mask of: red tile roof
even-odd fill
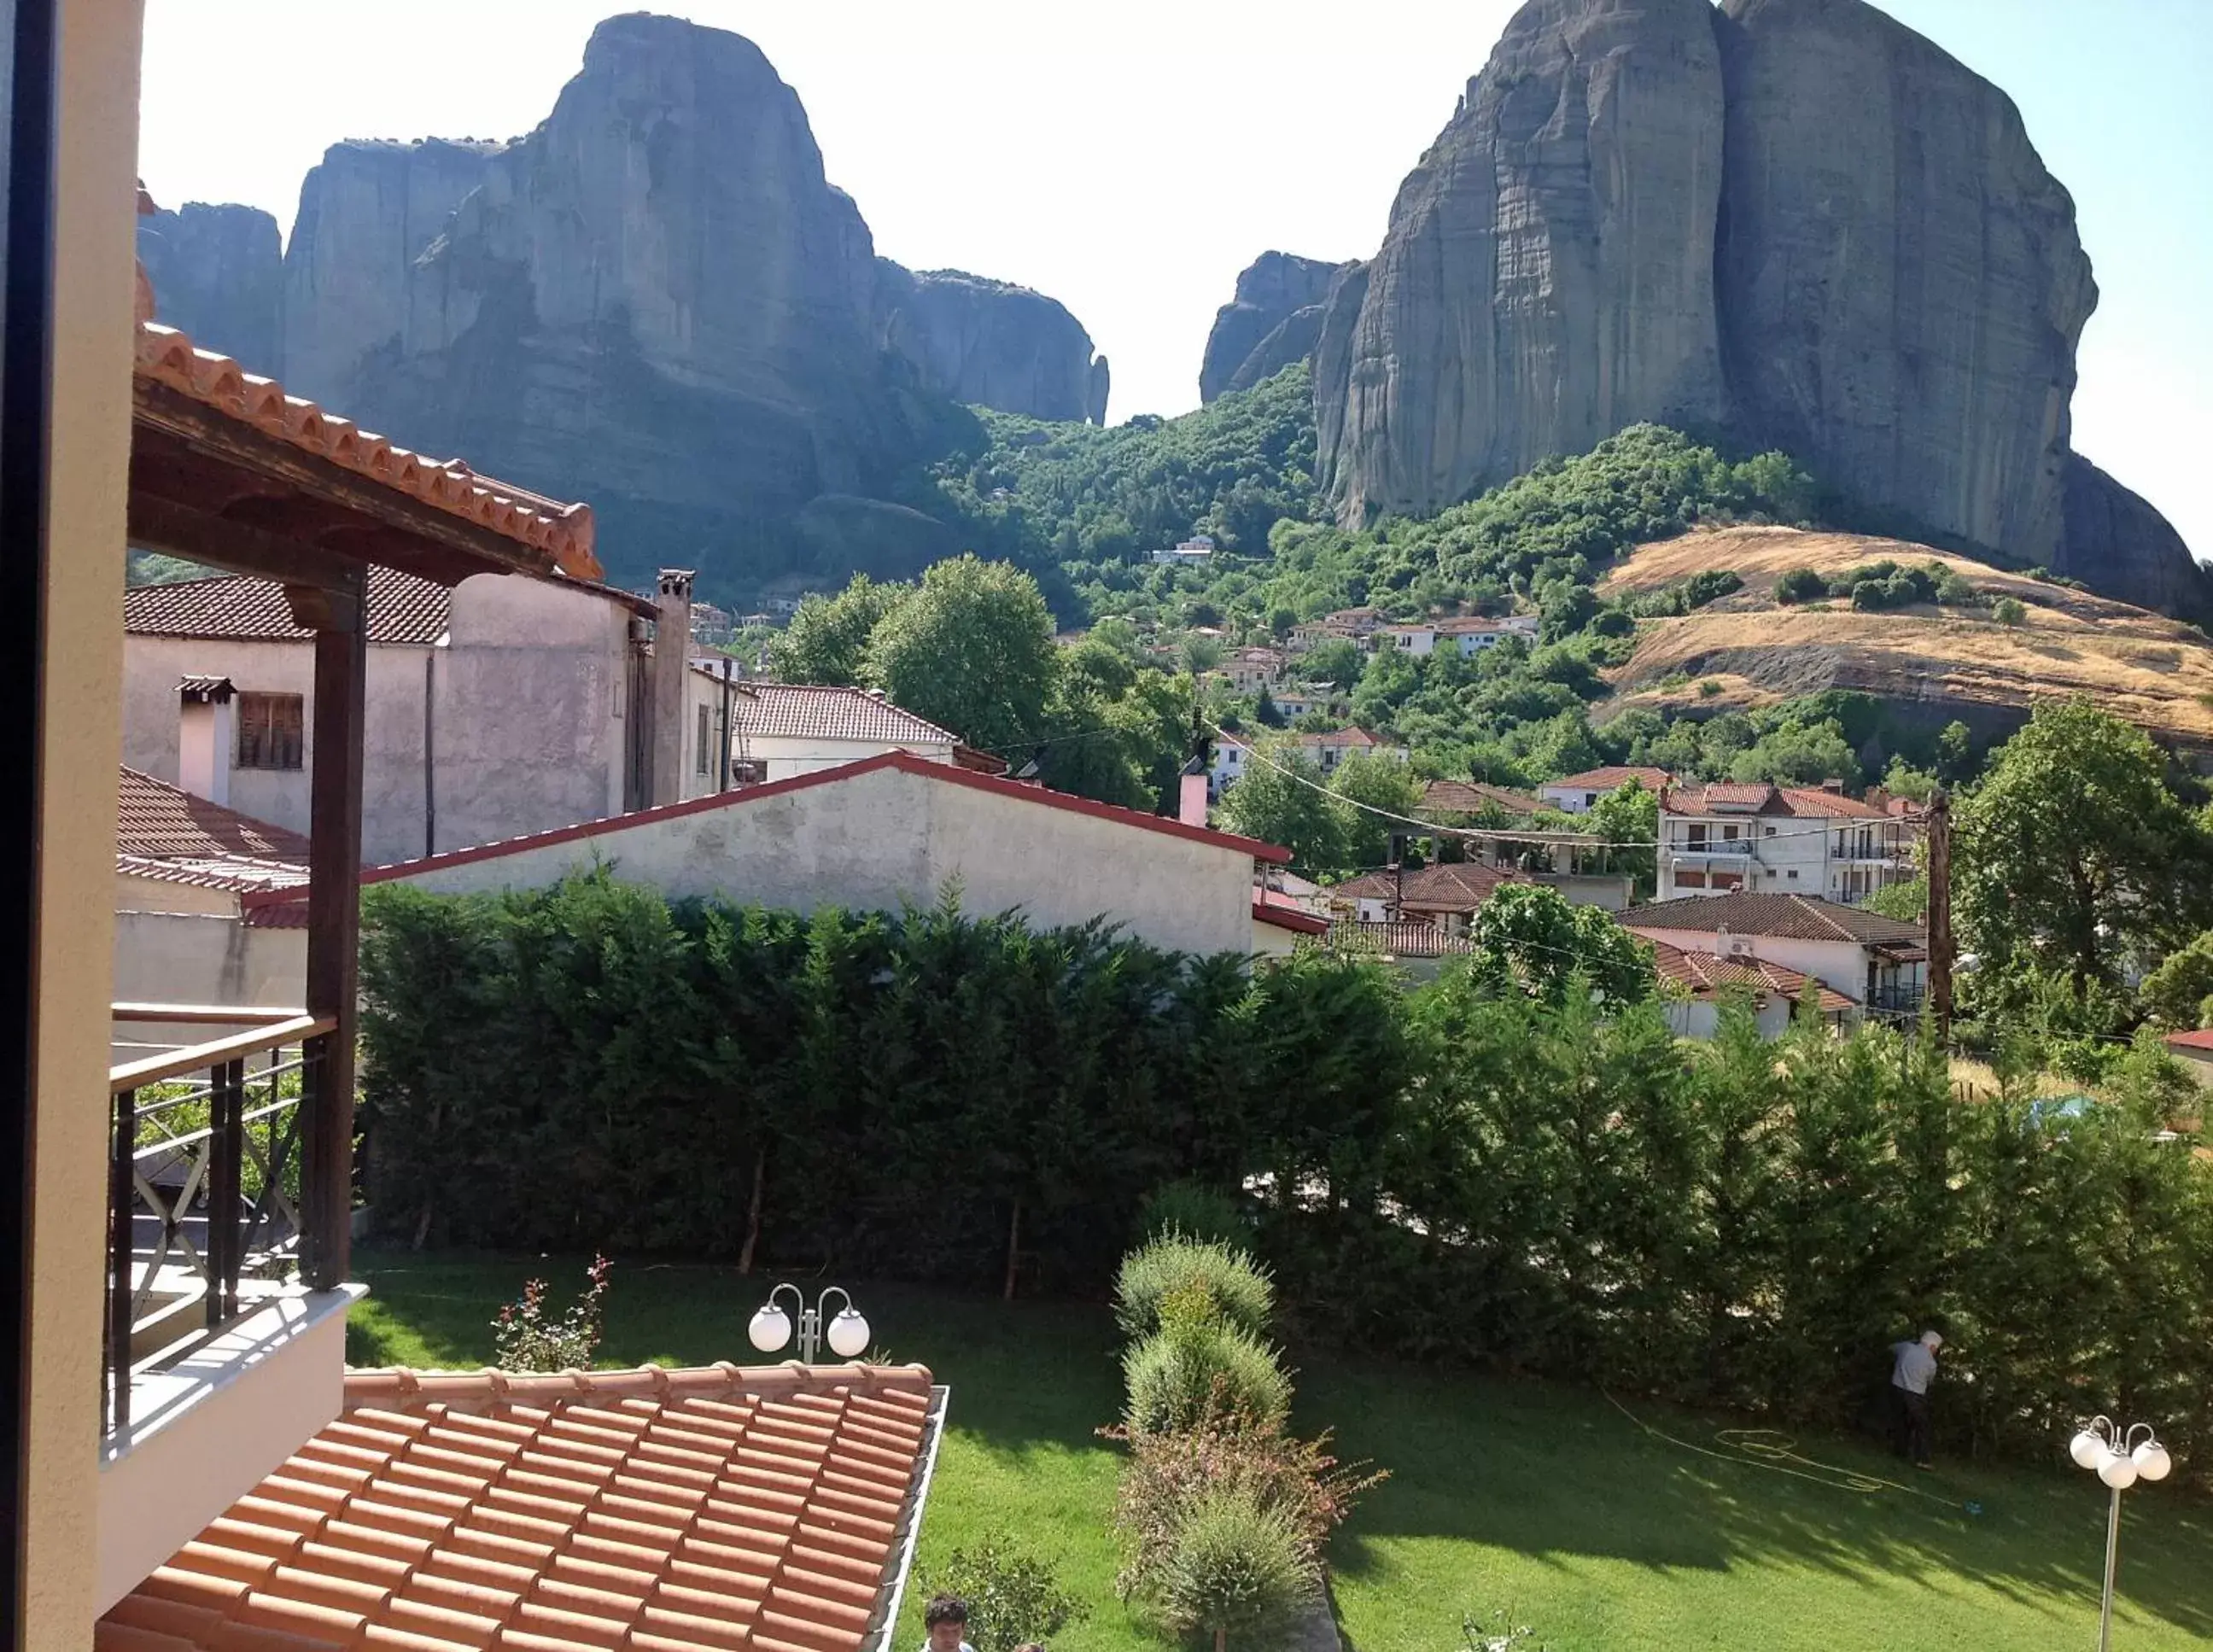
[[[1330,733],[1302,733],[1295,735],[1296,742],[1303,747],[1379,747],[1387,743],[1374,734],[1355,728],[1346,728]]]
[[[187,335],[142,316],[136,337],[135,371],[138,380],[157,383],[310,454],[546,555],[563,573],[588,580],[602,576],[594,550],[594,520],[588,505],[558,502],[504,482],[479,477],[461,460],[435,460],[394,444],[285,391],[270,378],[246,372],[233,358],[196,348]]]
[[[1301,906],[1291,896],[1281,891],[1257,887],[1253,893],[1252,915],[1255,921],[1311,936],[1326,934],[1331,927],[1329,920]]]
[[[1458,863],[1409,869],[1404,875],[1402,911],[1460,914],[1475,911],[1503,883],[1528,881],[1517,874],[1471,863]],[[1328,893],[1338,897],[1398,901],[1402,883],[1399,875],[1387,871],[1370,872],[1336,886]]]
[[[1661,808],[1670,814],[1695,815],[1721,812],[1792,818],[1886,820],[1891,817],[1887,808],[1820,788],[1779,787],[1765,783],[1710,783],[1668,788],[1661,793]]]
[[[1655,972],[1659,978],[1688,991],[1693,997],[1710,997],[1721,990],[1749,989],[1756,1004],[1764,1005],[1772,995],[1795,1003],[1804,993],[1810,980],[1817,990],[1817,1005],[1823,1014],[1838,1014],[1856,1008],[1856,1002],[1812,977],[1777,963],[1752,958],[1717,958],[1710,954],[1683,949],[1664,941],[1644,937],[1654,950]]]
[[[890,1612],[916,1524],[942,1411],[923,1368],[788,1366],[554,1374],[349,1372],[344,1413],[108,1612],[95,1629],[94,1652],[309,1652],[374,1648],[401,1652],[586,1652],[618,1647],[637,1652],[857,1652]]]
[[[1922,926],[1810,896],[1780,893],[1736,892],[1721,895],[1690,896],[1636,906],[1619,915],[1623,924],[1640,933],[1650,930],[1714,933],[1724,929],[1733,935],[1823,941],[1847,941],[1866,945],[1925,945],[1926,935]]]
[[[1421,808],[1430,813],[1478,814],[1494,803],[1509,815],[1526,817],[1548,807],[1542,798],[1484,783],[1441,780],[1430,782],[1424,788]]]
[[[296,623],[280,582],[242,575],[222,576],[133,588],[125,592],[125,630],[128,634],[239,641],[312,641],[315,632]],[[393,569],[372,564],[367,570],[367,635],[373,644],[432,644],[449,628],[452,592],[448,587]]]
[[[411,861],[363,869],[359,879],[363,885],[409,878],[432,871],[598,837],[641,826],[721,808],[737,808],[778,796],[837,783],[886,769],[1026,802],[1109,820],[1134,828],[1238,851],[1270,864],[1289,864],[1290,850],[1254,839],[1066,794],[897,751],[796,777]],[[255,909],[299,900],[296,892],[276,892],[241,899],[253,924]]]
[[[956,735],[887,701],[881,693],[854,687],[748,682],[736,686],[732,699],[734,723],[741,734],[770,737],[952,745]]]
[[[1642,765],[1605,765],[1545,783],[1547,787],[1603,791],[1617,789],[1634,778],[1647,789],[1656,791],[1669,783],[1673,776],[1661,768]]]
[[[2213,1053],[2213,1029],[2199,1029],[2167,1033],[2164,1041],[2169,1047]]]
[[[254,820],[128,767],[120,767],[117,828],[117,853],[152,861],[209,861],[227,858],[307,866],[308,838],[288,829]]]

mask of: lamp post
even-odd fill
[[[2171,1472],[2172,1460],[2148,1423],[2137,1423],[2125,1429],[2101,1414],[2085,1423],[2070,1442],[2070,1454],[2076,1465],[2095,1472],[2111,1491],[2099,1644],[2100,1652],[2110,1652],[2110,1632],[2115,1588],[2122,1492],[2140,1480],[2157,1483]]]
[[[854,1359],[869,1346],[870,1328],[842,1287],[826,1287],[811,1308],[797,1287],[786,1282],[773,1287],[767,1300],[748,1321],[748,1337],[754,1348],[764,1353],[776,1353],[792,1342],[796,1317],[779,1305],[779,1297],[788,1291],[795,1306],[799,1359],[804,1363],[814,1363],[823,1340],[840,1359]],[[825,1325],[827,1301],[832,1294],[842,1299],[844,1308]]]

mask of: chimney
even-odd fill
[[[659,571],[653,666],[649,802],[655,807],[681,801],[685,774],[684,763],[686,692],[691,645],[691,614],[694,571],[664,568]]]
[[[1724,924],[1717,929],[1714,944],[1714,954],[1717,960],[1726,960],[1731,955],[1732,936]]]
[[[179,787],[186,794],[226,806],[235,743],[234,684],[226,677],[188,676],[180,680]]]
[[[1839,778],[1829,778],[1821,781],[1820,789],[1824,793],[1842,794],[1845,789],[1843,780]]]
[[[1185,773],[1180,777],[1178,820],[1183,824],[1203,828],[1208,825],[1208,801],[1209,782],[1207,774],[1203,771],[1197,773]]]

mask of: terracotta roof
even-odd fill
[[[1305,747],[1381,747],[1386,743],[1379,737],[1367,731],[1355,728],[1347,728],[1329,733],[1301,733],[1295,736],[1297,743]]]
[[[141,315],[136,338],[135,375],[141,380],[156,382],[295,447],[545,554],[564,574],[596,580],[602,571],[594,553],[594,522],[588,505],[556,501],[508,483],[477,476],[460,459],[440,460],[420,455],[321,410],[314,402],[289,395],[270,378],[246,372],[233,358],[195,347],[188,335]],[[141,309],[147,308],[147,290],[142,288]]]
[[[1663,769],[1644,765],[1605,765],[1545,783],[1548,787],[1590,790],[1612,790],[1635,778],[1647,789],[1656,791],[1669,783],[1672,775]]]
[[[1668,813],[1695,815],[1717,811],[1791,818],[1888,820],[1891,816],[1886,808],[1818,787],[1779,787],[1763,783],[1715,783],[1670,788],[1661,793],[1661,808]]]
[[[1421,808],[1433,813],[1477,814],[1494,803],[1510,815],[1528,816],[1548,806],[1539,797],[1484,783],[1440,780],[1430,782],[1424,788]]]
[[[1533,630],[1537,622],[1534,616],[1505,617],[1462,616],[1434,621],[1434,628],[1439,635],[1479,634],[1502,631],[1524,632]]]
[[[116,846],[118,854],[154,861],[207,861],[229,858],[306,867],[309,848],[308,838],[285,828],[256,820],[128,767],[120,767]]]
[[[790,1366],[536,1375],[349,1372],[343,1414],[108,1612],[95,1629],[94,1652],[302,1652],[375,1648],[440,1652],[491,1647],[532,1652],[858,1651],[895,1603],[942,1411],[923,1368]]]
[[[881,694],[855,687],[750,682],[737,686],[732,699],[734,720],[741,734],[766,737],[952,744],[956,735],[886,700]]]
[[[2213,1029],[2198,1029],[2167,1033],[2164,1041],[2169,1047],[2213,1053]]]
[[[1331,921],[1302,907],[1295,899],[1281,891],[1257,887],[1253,893],[1252,914],[1255,921],[1305,935],[1316,936],[1328,933]]]
[[[365,886],[601,836],[649,824],[721,808],[738,808],[776,796],[838,783],[886,769],[1029,803],[1106,820],[1137,829],[1241,852],[1271,864],[1289,864],[1290,850],[1264,842],[1088,799],[896,751],[788,778],[402,863],[363,869],[359,881]],[[277,892],[241,898],[253,924],[254,910],[283,904],[302,905],[296,892]]]
[[[1733,935],[1877,944],[1903,942],[1913,947],[1926,943],[1922,926],[1810,896],[1772,892],[1738,892],[1719,895],[1687,897],[1637,906],[1620,914],[1621,922],[1635,931],[1656,930],[1715,933],[1724,928]]]
[[[1796,1003],[1810,982],[1816,987],[1818,1008],[1825,1014],[1837,1014],[1856,1008],[1856,1001],[1834,991],[1816,978],[1772,961],[1747,958],[1717,958],[1710,954],[1683,949],[1664,941],[1645,937],[1654,951],[1655,975],[1687,990],[1694,997],[1710,997],[1718,991],[1738,988],[1751,990],[1756,1003],[1764,1004],[1771,995]]]
[[[1528,881],[1519,875],[1472,863],[1458,863],[1409,869],[1404,875],[1402,911],[1466,913],[1478,908],[1502,884]],[[1383,871],[1369,873],[1334,887],[1331,894],[1345,898],[1398,901],[1401,885],[1399,875]]]
[[[221,576],[209,578],[133,588],[125,592],[125,631],[137,635],[241,641],[312,641],[315,632],[297,624],[279,582],[245,576]],[[452,593],[447,586],[390,568],[371,564],[366,573],[367,634],[371,643],[411,645],[433,644],[449,628]]]

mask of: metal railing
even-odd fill
[[[103,1338],[107,1427],[118,1434],[129,1429],[132,1373],[172,1362],[205,1342],[241,1314],[241,1285],[247,1279],[282,1277],[308,1225],[301,1193],[302,1131],[322,1103],[322,1062],[337,1021],[290,1010],[271,1022],[268,1012],[136,1004],[116,1006],[114,1020],[151,1024],[263,1023],[228,1037],[131,1061],[111,1069],[112,1119],[108,1192],[110,1247]]]
[[[1872,1012],[1883,1015],[1916,1016],[1921,1012],[1926,996],[1926,987],[1920,984],[1901,985],[1878,985],[1869,995],[1867,1007]]]

